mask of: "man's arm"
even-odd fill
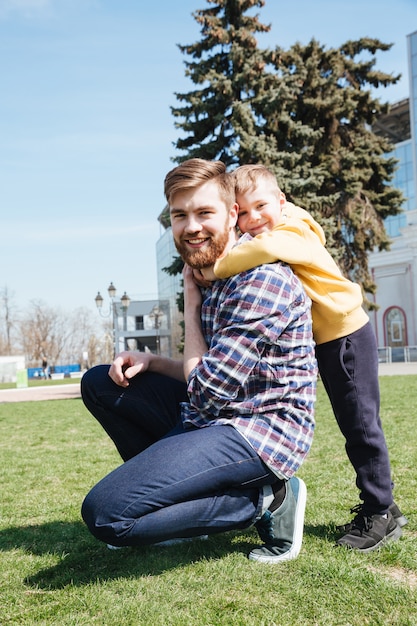
[[[179,361],[157,355],[138,351],[126,351],[117,355],[109,370],[109,375],[114,382],[120,386],[125,387],[129,386],[130,379],[147,371],[162,374],[181,381],[186,381],[190,373],[200,361],[203,354],[208,350],[201,329],[201,293],[194,280],[191,268],[185,266],[183,271],[184,283],[184,312],[185,332],[184,361]]]
[[[183,361],[178,361],[150,353],[135,351],[125,351],[116,356],[109,370],[109,375],[114,382],[120,386],[128,388],[130,379],[146,371],[150,371],[162,374],[184,382]]]
[[[211,325],[206,331],[211,335],[210,344],[188,378],[188,389],[191,404],[196,410],[217,416],[235,403],[250,380],[257,372],[267,353],[271,352],[278,358],[281,335],[287,327],[290,318],[297,313],[293,307],[297,299],[293,291],[296,285],[295,278],[290,269],[283,266],[282,271],[268,267],[256,268],[250,273],[229,279],[227,285],[218,285],[212,289],[220,289],[223,293],[214,318],[205,321]],[[300,293],[299,282],[297,288]]]
[[[202,300],[201,293],[193,277],[193,271],[189,266],[184,266],[183,274],[184,288],[184,324],[185,328],[184,339],[184,375],[187,380],[191,372],[199,363],[203,355],[208,348],[203,335],[201,325],[201,304]]]

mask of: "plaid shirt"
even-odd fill
[[[225,280],[216,281],[211,289],[204,291],[202,307],[202,328],[208,347],[199,364],[190,374],[188,381],[189,403],[182,404],[182,416],[185,428],[188,424],[199,427],[227,424],[236,428],[250,444],[269,468],[280,478],[290,478],[301,464],[311,445],[314,428],[314,408],[317,373],[310,310],[311,302],[290,267],[283,263],[279,262],[251,269]]]

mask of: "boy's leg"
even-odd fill
[[[131,379],[129,387],[125,388],[116,385],[108,375],[109,365],[93,367],[85,373],[81,381],[81,390],[84,403],[87,408],[99,422],[114,442],[121,456],[125,461],[131,458],[165,435],[179,422],[180,414],[180,402],[187,401],[186,384],[165,376],[146,372]]]
[[[264,464],[248,443],[232,426],[217,426],[189,430],[165,437],[119,467],[97,484],[86,497],[82,509],[82,515],[90,530],[98,539],[116,546],[152,544],[176,537],[189,537],[248,527],[260,516],[262,505],[262,486],[276,482],[277,478]]]
[[[346,440],[346,452],[356,472],[356,481],[363,504],[363,509],[367,514],[386,513],[392,502],[392,486],[389,456],[379,414],[379,391],[377,350],[375,336],[369,322],[361,329],[349,336],[316,346],[316,353],[321,377],[331,402],[339,427]]]

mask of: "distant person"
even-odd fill
[[[50,369],[47,361],[45,357],[44,357],[42,361],[42,366],[43,376],[45,380],[49,379],[50,377]]]
[[[164,179],[175,244],[183,260],[185,341],[183,360],[177,361],[151,353],[126,351],[118,355],[111,366],[96,366],[85,373],[81,383],[84,403],[113,440],[125,463],[101,480],[85,498],[81,513],[93,536],[113,546],[138,546],[247,528],[255,524],[264,544],[251,550],[249,559],[276,564],[297,557],[302,542],[306,492],[304,482],[294,475],[307,455],[313,438],[316,373],[309,298],[288,265],[278,262],[257,267],[225,281],[218,281],[202,292],[193,279],[192,268],[211,269],[216,259],[236,245],[236,210],[233,181],[222,162],[191,159],[174,168]]]
[[[251,234],[253,239],[233,248],[226,256],[215,263],[212,278],[227,278],[250,269],[261,263],[271,263],[278,259],[289,264],[300,279],[312,301],[313,330],[320,375],[331,402],[338,425],[346,440],[346,452],[356,472],[356,482],[363,503],[350,510],[355,514],[353,521],[339,528],[345,534],[337,541],[338,545],[366,552],[374,550],[387,541],[398,539],[407,520],[393,500],[390,461],[379,414],[380,404],[377,345],[369,319],[362,306],[363,300],[360,286],[345,278],[324,246],[325,238],[322,229],[306,211],[287,201],[273,174],[262,165],[243,165],[234,171],[236,198],[239,208],[238,225],[241,232]]]

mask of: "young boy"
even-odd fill
[[[322,229],[306,211],[287,201],[273,174],[262,165],[243,165],[234,171],[236,198],[239,208],[238,226],[242,233],[249,233],[254,238],[235,247],[215,263],[214,273],[217,278],[225,278],[260,264],[281,260],[289,264],[301,280],[312,301],[313,330],[320,374],[330,400],[338,425],[346,440],[346,452],[356,472],[356,481],[362,503],[350,511],[356,514],[352,522],[340,528],[345,534],[337,541],[338,545],[366,552],[374,550],[387,541],[398,539],[407,520],[393,501],[389,456],[379,415],[379,397],[378,364],[376,340],[367,315],[362,306],[363,301],[360,286],[346,279],[325,247],[325,237]]]

